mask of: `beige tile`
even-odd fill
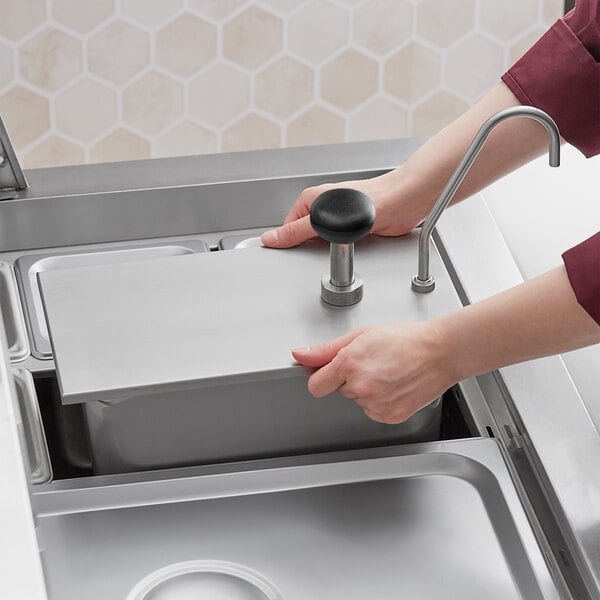
[[[379,54],[386,54],[406,41],[412,33],[412,17],[413,7],[411,3],[400,0],[370,0],[366,3],[357,8],[354,15],[354,38],[358,44]]]
[[[90,155],[92,163],[118,162],[123,161],[148,159],[151,155],[151,148],[149,140],[123,128],[118,128],[92,146]]]
[[[326,0],[314,0],[289,18],[288,27],[288,46],[291,52],[315,64],[320,64],[328,58],[348,42],[348,26],[349,16],[347,11]]]
[[[562,17],[564,12],[564,0],[544,0],[543,17],[545,22],[548,26],[554,23],[558,19]]]
[[[247,109],[250,100],[249,95],[250,81],[248,76],[242,73],[237,69],[222,63],[215,63],[191,82],[188,87],[189,109],[191,114],[199,120],[211,126],[220,127],[234,120]]]
[[[125,83],[149,64],[150,56],[150,39],[147,33],[121,20],[113,22],[90,38],[88,45],[88,66],[90,71],[96,75],[116,84]]]
[[[386,99],[380,98],[375,98],[350,117],[349,122],[349,141],[355,141],[400,138],[408,135],[408,115],[407,111]]]
[[[336,106],[345,110],[352,110],[371,96],[376,93],[378,82],[378,65],[376,61],[355,50],[350,49],[341,54],[322,67],[320,75],[320,87],[321,97]]]
[[[11,83],[14,77],[13,58],[13,53],[11,47],[1,42],[0,43],[0,91]]]
[[[448,85],[455,90],[474,100],[493,86],[497,82],[504,71],[504,52],[501,46],[477,34],[471,34],[447,52],[444,78]]]
[[[385,90],[406,103],[411,104],[419,100],[434,89],[439,86],[441,74],[441,58],[438,53],[414,41],[394,54],[385,62],[384,73],[384,84]]]
[[[216,20],[223,20],[239,9],[244,5],[249,3],[249,0],[188,0],[190,8],[201,14]]]
[[[339,143],[343,142],[345,137],[345,124],[344,119],[332,112],[321,106],[317,105],[312,107],[295,119],[287,126],[287,146],[297,146]]]
[[[82,72],[82,51],[80,41],[72,36],[53,28],[46,28],[21,47],[19,53],[20,72],[22,77],[32,83],[48,91],[56,91],[77,77]]]
[[[24,36],[43,23],[46,17],[46,0],[0,0],[0,34],[10,40],[15,41],[20,39]]]
[[[447,47],[459,39],[474,27],[475,21],[475,0],[422,0],[417,6],[417,32],[426,39],[442,47]],[[491,0],[483,0],[483,2],[491,3]]]
[[[153,134],[161,131],[179,119],[183,113],[183,93],[182,86],[171,78],[156,72],[151,72],[145,74],[138,80],[126,88],[123,93],[123,112],[124,120],[132,126],[145,133]]]
[[[509,40],[519,35],[537,22],[538,0],[503,0],[493,2],[489,1],[480,3],[479,16],[479,23],[482,30],[491,34],[504,40]]]
[[[183,0],[121,0],[121,11],[130,18],[145,26],[152,28],[159,26],[176,14],[184,5]]]
[[[314,82],[315,74],[313,70],[291,58],[286,56],[279,59],[256,76],[255,81],[255,101],[257,106],[278,117],[284,118],[290,116],[312,101],[314,96]]]
[[[245,116],[225,130],[222,135],[222,151],[227,152],[274,148],[281,146],[281,131],[279,126],[275,123],[257,114],[252,113]]]
[[[18,86],[9,90],[0,96],[0,111],[14,146],[18,149],[28,145],[47,131],[50,125],[49,118],[49,104],[47,99],[22,87]]]
[[[217,50],[217,31],[215,27],[204,20],[189,13],[184,13],[156,33],[156,59],[158,64],[178,75],[189,76],[205,66],[215,58]]]
[[[52,7],[52,16],[59,22],[78,32],[84,33],[88,32],[102,23],[113,15],[115,11],[115,0],[53,0]]]
[[[525,34],[510,46],[509,51],[509,61],[511,65],[518,61],[545,33],[547,29],[539,27]]]
[[[172,157],[213,153],[217,151],[217,137],[215,133],[197,124],[190,121],[185,121],[178,124],[160,136],[156,141],[154,145],[155,150],[154,157]]]
[[[262,4],[276,11],[281,14],[286,14],[296,9],[306,2],[306,0],[262,0]]]
[[[75,165],[83,164],[85,160],[84,148],[64,139],[53,135],[34,147],[28,152],[24,156],[23,166],[28,169]]]
[[[433,96],[416,107],[413,112],[413,119],[411,135],[417,136],[426,135],[433,135],[445,127],[465,112],[469,107],[469,105],[455,96],[445,91],[440,91]]]
[[[282,47],[283,25],[282,20],[273,14],[255,6],[251,6],[235,17],[234,17],[223,26],[223,54],[232,61],[248,69],[255,69],[278,54]]]
[[[83,142],[90,142],[115,125],[117,120],[117,96],[115,92],[90,79],[81,79],[58,95],[55,101],[56,124],[60,130]]]

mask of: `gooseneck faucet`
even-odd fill
[[[529,117],[541,123],[545,128],[550,138],[549,151],[549,165],[557,168],[560,164],[560,135],[556,123],[547,113],[534,107],[524,106],[507,108],[489,118],[481,127],[430,213],[422,225],[419,242],[418,274],[412,280],[412,289],[419,293],[429,293],[435,288],[435,281],[429,271],[429,251],[431,234],[443,212],[449,204],[479,153],[492,130],[500,123],[514,117]]]

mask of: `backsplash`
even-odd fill
[[[463,112],[498,80],[499,76],[562,14],[562,0],[5,0],[0,0],[0,109],[22,164],[28,168],[398,137],[432,134]]]

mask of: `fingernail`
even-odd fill
[[[297,353],[301,354],[310,352],[310,347],[303,347],[299,348],[296,348],[292,350],[293,353]]]
[[[261,239],[264,245],[268,246],[276,244],[278,240],[278,233],[277,229],[273,229],[263,233],[261,236]]]

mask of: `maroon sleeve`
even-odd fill
[[[596,0],[577,0],[576,8],[563,19],[556,22],[544,36],[514,65],[501,77],[522,104],[535,106],[545,111],[554,118],[564,139],[589,157],[600,153],[600,62],[600,2]]]
[[[600,324],[600,232],[564,253],[563,258],[569,279],[578,301],[596,322]]]

